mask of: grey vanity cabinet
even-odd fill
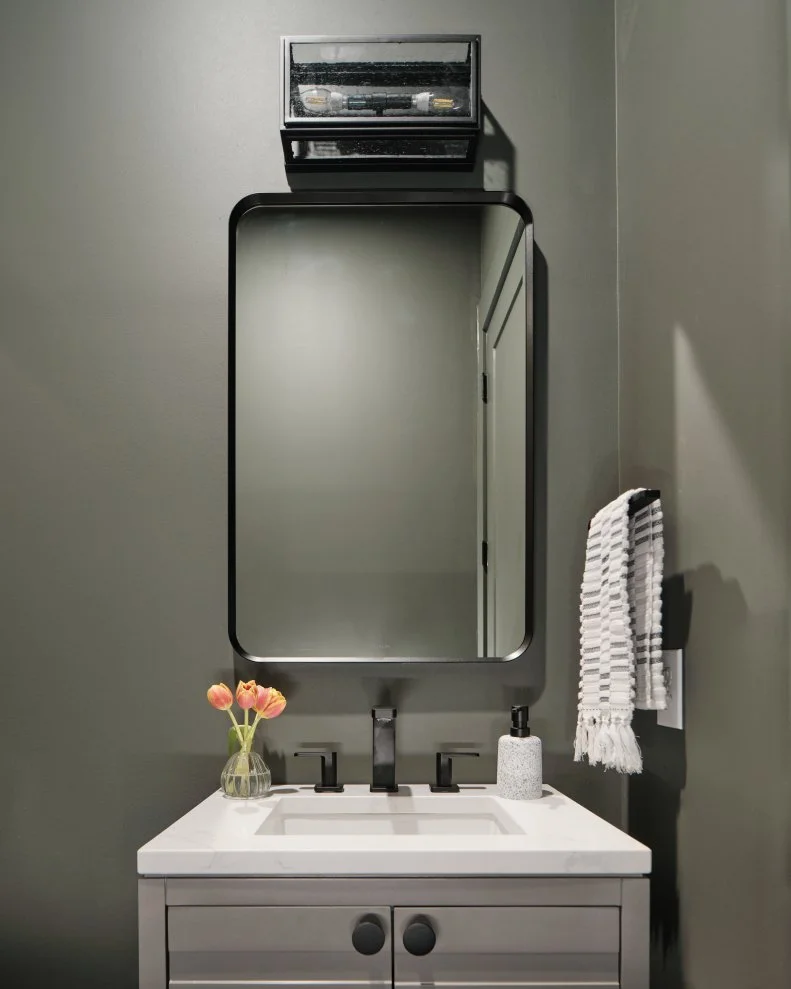
[[[417,921],[433,929],[437,942],[426,955],[413,955],[404,944],[404,933],[416,920],[415,910],[399,909],[394,911],[394,984],[397,989],[418,989],[425,986],[441,985],[445,989],[466,989],[471,986],[509,989],[523,987],[619,986],[620,912],[617,907],[460,907],[427,908],[421,911]]]
[[[286,878],[151,878],[139,880],[140,989],[226,989],[243,986],[247,989],[490,989],[648,989],[648,879],[640,877],[566,878]]]
[[[389,907],[365,907],[183,906],[168,910],[168,931],[169,985],[175,987],[200,985],[204,989],[237,986],[266,989],[325,989],[361,988],[390,989],[392,982]],[[354,948],[352,937],[355,927],[368,918],[377,918],[382,933],[382,947],[372,955],[362,954]]]

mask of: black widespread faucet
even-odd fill
[[[395,746],[397,712],[395,708],[375,708],[371,711],[373,722],[372,761],[372,782],[370,792],[398,793],[395,770],[396,752]]]

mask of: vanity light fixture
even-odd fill
[[[471,35],[372,37],[283,37],[281,44],[281,136],[287,170],[322,169],[471,169],[474,165],[480,128],[480,37]]]

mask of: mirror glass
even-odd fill
[[[252,197],[235,210],[231,234],[231,393],[230,634],[235,648],[248,658],[276,661],[466,661],[513,658],[524,651],[531,635],[532,565],[532,234],[528,213],[498,202],[414,202],[313,203],[308,196]]]

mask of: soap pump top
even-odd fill
[[[511,722],[510,735],[513,737],[522,738],[530,736],[531,733],[528,721],[529,708],[525,705],[516,705],[511,707]]]

